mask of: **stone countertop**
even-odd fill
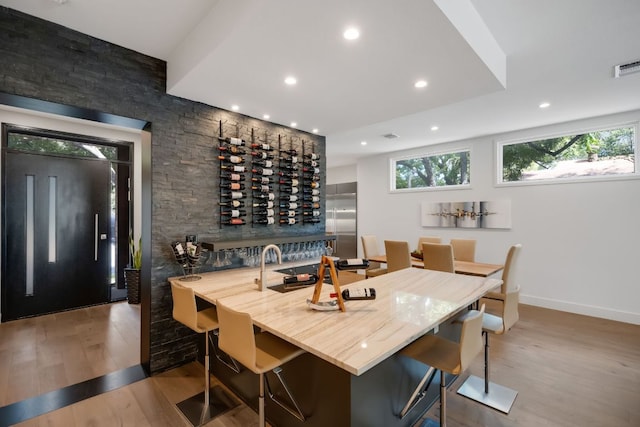
[[[197,281],[182,281],[179,277],[169,278],[185,286],[193,288],[198,296],[214,304],[220,299],[228,306],[238,311],[247,312],[252,316],[254,324],[355,375],[360,375],[453,316],[486,293],[500,286],[501,280],[409,268],[340,287],[341,289],[371,287],[376,289],[376,300],[345,301],[346,312],[310,310],[306,302],[313,295],[313,286],[285,293],[279,293],[269,289],[259,292],[254,280],[259,276],[259,268],[242,268],[201,274],[202,279]],[[281,284],[283,275],[272,270],[297,265],[312,264],[313,259],[280,265],[267,264],[268,285]],[[329,293],[334,291],[333,285],[323,284],[320,301],[329,300]]]

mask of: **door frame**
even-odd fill
[[[151,241],[152,219],[152,159],[151,155],[152,123],[145,120],[126,117],[90,109],[73,106],[6,93],[0,91],[0,104],[37,112],[113,125],[142,131],[141,132],[140,156],[141,160],[141,177],[140,182],[135,181],[131,184],[132,188],[139,185],[141,191],[140,210],[141,214],[139,228],[141,232],[142,248],[142,261],[140,289],[141,306],[140,363],[147,375],[150,375],[150,346],[151,306]]]

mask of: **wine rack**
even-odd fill
[[[241,139],[239,128],[236,124],[236,137],[226,137],[223,133],[223,124],[220,120],[218,135],[218,157],[220,165],[220,228],[227,226],[242,226],[250,223],[252,227],[287,226],[302,226],[321,222],[320,203],[320,178],[319,155],[315,153],[313,141],[298,140],[290,137],[277,136],[277,141],[269,143],[269,136],[266,132],[258,139],[255,129],[251,129],[250,137],[244,132],[245,139]]]

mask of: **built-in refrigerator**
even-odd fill
[[[357,258],[357,182],[350,183],[344,183],[327,185],[326,192],[326,230],[327,234],[336,236],[333,246],[333,256],[344,258]]]

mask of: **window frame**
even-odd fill
[[[495,187],[503,187],[558,184],[588,182],[616,181],[634,179],[640,179],[640,161],[638,157],[638,150],[639,146],[638,133],[640,126],[640,121],[628,121],[626,122],[618,122],[596,126],[592,126],[574,127],[551,133],[536,133],[526,137],[500,140],[496,140],[494,145],[496,162],[495,165]],[[634,172],[629,174],[609,175],[598,175],[582,176],[567,178],[547,178],[524,181],[504,181],[503,170],[503,147],[507,145],[513,145],[579,134],[618,129],[621,128],[634,128],[634,134],[633,142],[634,150]]]
[[[410,154],[402,156],[394,156],[389,158],[389,193],[406,193],[411,192],[434,191],[463,190],[471,189],[472,163],[473,153],[472,146],[467,145],[455,147],[455,148],[435,150],[422,151],[416,154]],[[469,157],[469,182],[466,184],[460,184],[439,186],[427,187],[415,187],[399,189],[396,188],[396,169],[398,161],[410,159],[420,159],[426,157],[431,157],[450,154],[460,153],[461,152],[467,152]]]

